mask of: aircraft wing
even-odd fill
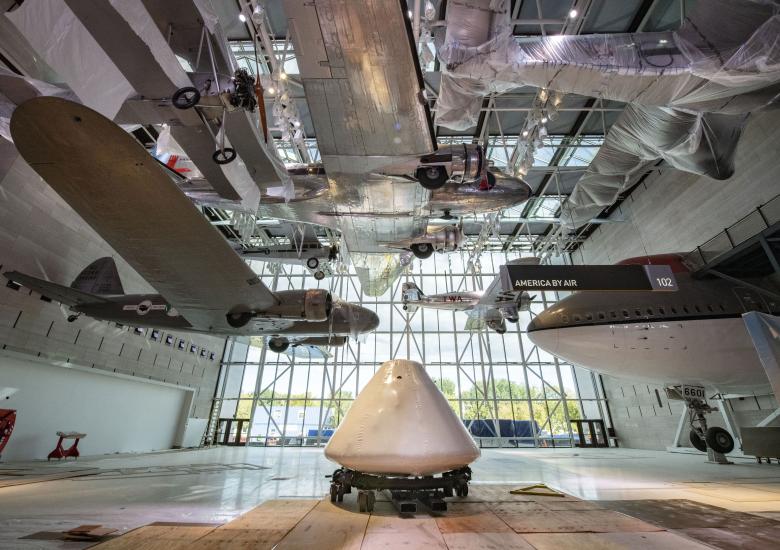
[[[53,97],[40,97],[25,102],[15,110],[11,122],[11,135],[20,154],[59,195],[194,327],[210,330],[228,329],[224,315],[231,310],[263,310],[276,303],[276,296],[261,283],[257,276],[162,170],[156,161],[128,134],[107,118],[82,105]]]
[[[479,303],[480,305],[491,306],[504,301],[514,301],[516,298],[516,292],[504,292],[499,274],[491,283],[482,296]],[[507,262],[506,265],[538,265],[540,260],[534,256],[529,258],[519,258]]]
[[[404,11],[404,3],[397,0],[367,0],[358,2],[339,0],[285,0],[284,6],[296,51],[300,53],[298,62],[320,150],[329,175],[333,169],[326,156],[359,157],[421,155],[433,152],[436,148],[431,118],[427,103],[422,99],[423,82],[416,55],[410,22]]]

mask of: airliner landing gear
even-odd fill
[[[707,452],[710,462],[721,463],[729,463],[724,455],[734,450],[734,439],[725,429],[718,427],[708,427],[705,415],[719,410],[709,405],[706,401],[703,388],[696,386],[676,386],[665,389],[669,399],[684,400],[688,409],[688,422],[691,427],[689,438],[693,447],[702,452]]]

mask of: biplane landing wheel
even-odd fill
[[[174,107],[181,110],[189,109],[197,105],[201,97],[200,92],[194,87],[184,87],[176,90],[172,96],[171,100]]]
[[[319,280],[323,280],[325,277],[325,275],[323,271],[322,271],[319,270],[314,273],[314,278],[319,281]]]
[[[212,156],[213,161],[217,164],[222,165],[228,164],[235,160],[237,155],[234,149],[227,147],[214,152]]]
[[[319,262],[318,258],[314,257],[310,257],[312,258],[307,259],[306,263],[307,267],[311,269],[315,269],[319,266]]]

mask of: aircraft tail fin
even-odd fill
[[[100,296],[109,295],[120,295],[125,293],[121,282],[115,262],[112,257],[104,257],[96,260],[86,267],[76,278],[69,287],[82,292]]]

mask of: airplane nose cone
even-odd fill
[[[378,315],[374,312],[370,310],[364,309],[366,317],[365,332],[370,332],[374,331],[378,328],[380,321]]]
[[[549,309],[542,312],[532,319],[527,328],[527,333],[530,340],[541,349],[554,354],[558,348],[558,339],[559,327],[555,316]]]

